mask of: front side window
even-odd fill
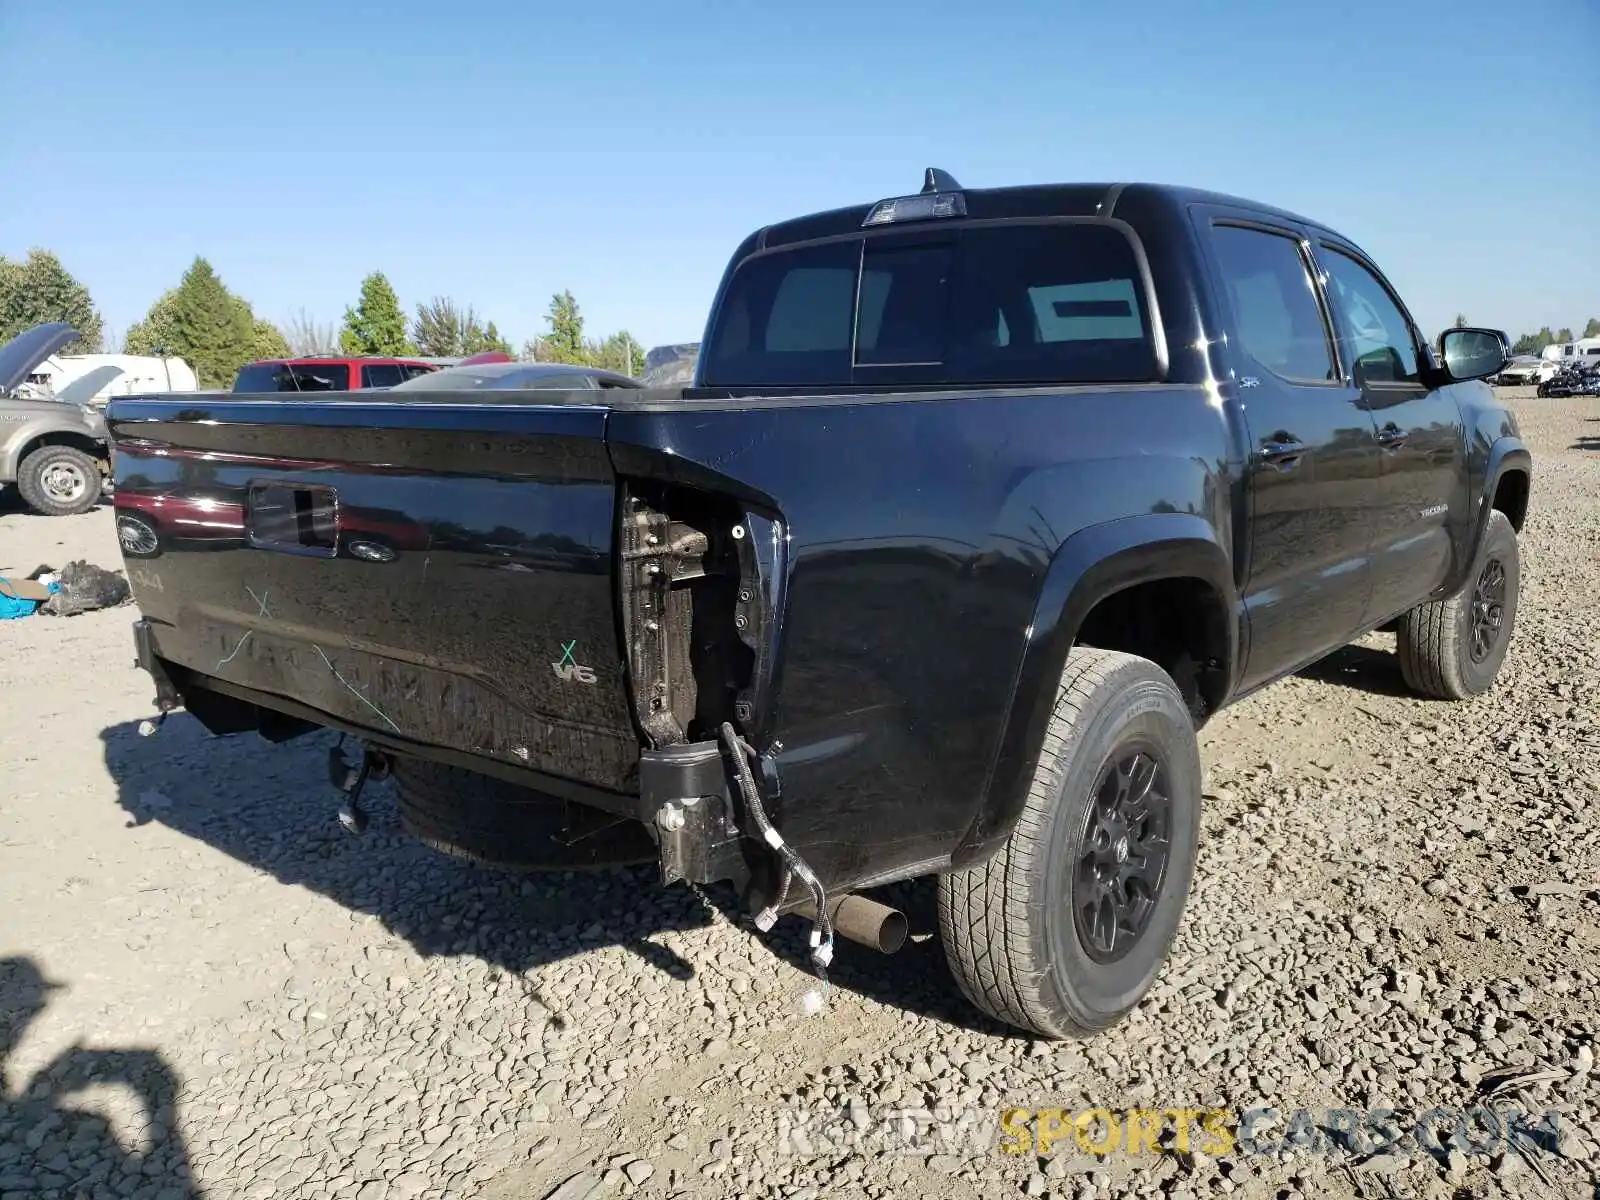
[[[1351,344],[1357,386],[1418,382],[1419,376],[1417,351],[1410,325],[1386,288],[1363,264],[1333,247],[1324,245],[1322,259],[1328,275],[1329,300]]]
[[[1294,381],[1324,383],[1337,378],[1327,330],[1307,265],[1293,237],[1246,227],[1221,225],[1213,228],[1212,242],[1243,350],[1262,367],[1280,377]]]
[[[1143,381],[1158,378],[1160,367],[1142,274],[1132,244],[1116,227],[1095,223],[1039,222],[956,229],[902,230],[775,252],[748,260],[737,269],[723,297],[706,349],[702,383],[711,387],[920,385],[1002,383],[1038,385]]]

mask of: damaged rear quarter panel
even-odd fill
[[[1080,529],[1140,512],[1191,512],[1211,524],[1226,545],[1232,515],[1228,439],[1220,409],[1199,386],[1152,385],[1092,389],[763,400],[732,409],[694,401],[617,408],[606,433],[618,474],[669,477],[691,486],[740,493],[751,507],[780,517],[787,535],[785,605],[773,634],[782,638],[765,702],[764,740],[780,782],[772,819],[832,888],[923,870],[949,857],[980,809],[1047,570],[1062,543]]]

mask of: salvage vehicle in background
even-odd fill
[[[623,388],[639,389],[643,384],[629,376],[601,368],[557,363],[522,362],[507,360],[446,367],[434,373],[414,377],[390,389],[393,393],[448,393],[483,389],[592,390]]]
[[[648,387],[686,386],[692,383],[700,346],[696,343],[681,343],[655,347],[648,351],[645,360],[644,384]]]
[[[67,323],[46,323],[26,329],[0,348],[0,487],[14,482],[26,505],[41,515],[70,515],[88,511],[99,502],[110,473],[108,437],[102,413],[89,402],[119,371],[115,366],[97,366],[57,391],[28,384],[30,374],[61,347],[79,339],[79,332]]]
[[[303,393],[334,392],[391,387],[410,379],[440,369],[438,365],[419,358],[370,356],[319,356],[267,359],[246,364],[236,374],[231,390],[235,393]]]
[[[140,609],[134,641],[162,714],[184,706],[214,734],[254,730],[276,742],[316,728],[340,729],[365,747],[358,760],[333,753],[345,825],[359,831],[363,783],[392,775],[405,827],[432,846],[513,868],[658,858],[664,882],[734,882],[763,930],[786,912],[811,920],[813,965],[825,972],[838,934],[889,950],[905,938],[904,917],[864,894],[879,883],[937,874],[942,942],[959,987],[986,1014],[1044,1037],[1090,1034],[1122,1019],[1145,995],[1169,954],[1195,871],[1202,794],[1197,730],[1219,710],[1384,625],[1396,628],[1400,673],[1419,696],[1465,701],[1493,687],[1513,633],[1532,463],[1513,415],[1486,386],[1509,359],[1502,331],[1458,327],[1430,346],[1392,286],[1357,244],[1317,221],[1244,199],[1167,186],[1086,184],[967,189],[932,169],[920,193],[784,220],[750,233],[727,263],[688,388],[421,391],[332,404],[219,395],[116,399],[109,410],[119,486],[236,488],[243,534],[226,553],[167,553],[158,573],[131,572]],[[346,513],[379,507],[426,528],[429,552],[371,561],[346,555]]]
[[[1532,355],[1519,355],[1512,358],[1507,365],[1491,382],[1503,386],[1533,386],[1552,376],[1558,368],[1556,364],[1548,360]]]

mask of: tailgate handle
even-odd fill
[[[333,488],[325,486],[275,483],[262,483],[249,486],[245,517],[247,540],[255,548],[302,555],[333,557],[337,554],[339,534],[339,510],[337,496]]]

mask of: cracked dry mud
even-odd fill
[[[1130,1022],[1089,1043],[1038,1044],[983,1022],[958,999],[934,939],[930,886],[893,889],[913,919],[914,940],[893,959],[841,944],[827,1014],[802,1017],[803,927],[791,920],[764,940],[683,889],[661,891],[649,869],[522,880],[481,873],[402,839],[388,794],[378,791],[370,834],[353,840],[336,826],[320,736],[273,749],[251,737],[213,739],[180,715],[154,740],[137,737],[151,687],[131,666],[130,609],[1,623],[0,1046],[0,1196],[253,1197],[908,1196],[1583,1197],[1600,1188],[1600,729],[1600,401],[1543,401],[1511,392],[1537,460],[1516,636],[1499,688],[1480,702],[1455,706],[1409,699],[1381,634],[1221,715],[1202,735],[1208,794],[1196,891],[1166,974]],[[1162,1154],[1092,1156],[1069,1133],[1046,1155],[973,1152],[958,1140],[902,1154],[780,1136],[784,1106],[852,1111],[870,1134],[889,1110],[942,1104],[995,1118],[1002,1108],[1277,1108],[1280,1137],[1294,1110],[1458,1110],[1490,1098],[1531,1114],[1558,1113],[1553,1145],[1516,1151],[1207,1153],[1203,1139]],[[23,515],[11,499],[0,512],[0,573],[78,557],[120,566],[108,511],[54,521]]]

